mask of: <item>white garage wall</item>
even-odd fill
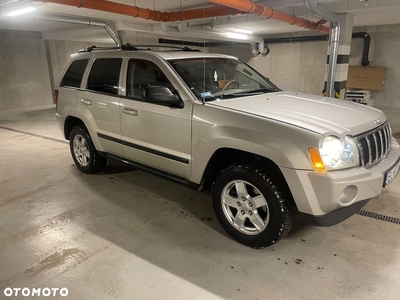
[[[395,106],[400,107],[400,25],[391,25],[389,26],[375,26],[360,28],[356,28],[354,32],[364,31],[369,33],[371,37],[371,43],[369,59],[371,67],[372,66],[388,67],[387,78],[382,91],[376,92],[371,92],[376,106]],[[361,61],[363,44],[363,39],[353,39],[350,60],[350,65],[360,65]]]
[[[30,107],[44,105],[52,103],[52,98],[49,71],[46,55],[45,44],[41,37],[41,33],[14,31],[0,31],[0,110]]]
[[[52,96],[51,81],[57,79],[63,67],[72,53],[76,53],[80,49],[90,46],[94,43],[49,40],[44,42],[40,33],[29,32],[0,30],[0,110],[39,106],[52,103]],[[271,53],[267,56],[252,57],[248,45],[234,47],[217,47],[208,49],[212,52],[224,53],[236,56],[254,67],[268,77],[282,89],[321,94],[324,82],[328,42],[305,42],[301,43],[281,44],[270,44]],[[378,106],[395,106],[400,107],[400,61],[399,57],[400,45],[400,25],[392,25],[388,26],[376,26],[354,29],[354,32],[366,31],[370,34],[372,39],[369,59],[372,66],[384,66],[388,67],[387,79],[382,92],[373,92],[374,103]],[[125,33],[124,42],[141,43],[155,43],[157,36],[149,34]],[[361,60],[363,44],[363,39],[353,39],[350,61],[350,65],[359,65]],[[112,44],[101,44],[107,46]]]
[[[209,52],[219,52],[235,56],[248,63],[269,78],[282,89],[321,94],[324,84],[328,42],[304,42],[302,43],[272,44],[268,46],[271,50],[269,55],[265,57],[259,56],[255,58],[251,55],[248,46],[232,47],[213,47]],[[400,106],[400,25],[390,25],[386,26],[374,26],[362,28],[355,28],[354,32],[367,31],[371,36],[371,43],[369,59],[372,66],[384,66],[388,67],[387,79],[385,83],[382,91],[372,93],[374,101],[377,106]],[[353,39],[350,60],[350,65],[360,65],[361,61],[363,45],[363,39]]]
[[[60,74],[71,55],[71,54],[76,53],[80,50],[86,48],[90,46],[95,45],[99,47],[113,47],[116,45],[113,43],[107,44],[101,43],[85,42],[73,41],[47,40],[49,50],[53,76],[55,82],[59,78]],[[141,33],[125,31],[120,31],[119,33],[122,43],[141,44],[158,44],[158,35],[149,33]]]
[[[321,94],[324,87],[328,41],[321,41],[319,42],[288,43],[268,45],[271,53],[266,56],[260,55],[256,57],[251,55],[249,46],[231,47],[216,47],[210,50],[210,52],[217,52],[224,53],[238,57],[241,60],[249,64],[268,78],[283,90],[290,90],[317,94]]]

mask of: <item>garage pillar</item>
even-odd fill
[[[347,77],[349,66],[349,61],[352,35],[353,31],[353,23],[354,15],[347,13],[337,14],[339,16],[341,28],[340,37],[339,48],[337,62],[337,67],[334,87],[336,98],[344,99],[345,95],[345,90],[347,81]],[[325,79],[324,94],[326,93],[328,73],[329,71],[329,59],[331,51],[331,44],[328,48],[327,57],[327,66],[326,70]]]

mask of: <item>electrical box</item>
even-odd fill
[[[353,90],[347,89],[345,95],[345,100],[351,101],[370,106],[373,106],[374,104],[371,98],[371,91],[363,90]]]

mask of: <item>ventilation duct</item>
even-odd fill
[[[176,26],[174,26],[163,23],[161,27],[165,33],[170,34],[177,34],[179,33],[206,39],[215,39],[229,41],[235,41],[243,43],[250,43],[250,51],[255,55],[261,54],[265,55],[269,53],[269,48],[265,47],[264,40],[262,37],[250,35],[242,34],[227,32],[223,32],[210,29],[203,26],[191,26],[187,24],[179,24]]]
[[[210,2],[222,4],[222,6],[215,6],[189,10],[169,12],[163,12],[115,2],[103,0],[37,0],[43,2],[52,3],[97,10],[107,12],[120,14],[143,19],[161,22],[172,22],[226,16],[231,16],[239,14],[251,13],[263,16],[287,23],[291,25],[295,25],[312,30],[328,33],[329,28],[317,23],[301,18],[296,17],[282,12],[276,11],[269,7],[258,4],[248,0],[209,0]],[[232,3],[238,4],[249,3],[250,9],[248,5],[244,7],[239,5],[240,9],[234,8]],[[254,5],[255,9],[251,9]]]
[[[67,16],[63,16],[50,14],[37,14],[34,19],[45,21],[60,22],[76,24],[91,26],[94,26],[103,27],[114,41],[116,45],[117,48],[121,47],[121,43],[120,40],[117,35],[108,23],[104,22],[104,21],[81,18]]]

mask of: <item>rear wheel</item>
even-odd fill
[[[221,172],[217,177],[214,184],[212,192],[212,196],[214,211],[222,226],[228,234],[241,243],[251,247],[258,248],[267,247],[275,243],[285,236],[291,229],[297,211],[293,199],[285,195],[282,191],[267,174],[266,172],[248,165],[240,165],[236,164],[229,167]]]
[[[70,148],[71,154],[77,167],[83,172],[89,174],[94,173],[100,171],[104,169],[107,163],[107,159],[99,155],[99,154],[95,148],[93,143],[87,130],[83,126],[79,125],[74,127],[71,131],[70,138]]]

